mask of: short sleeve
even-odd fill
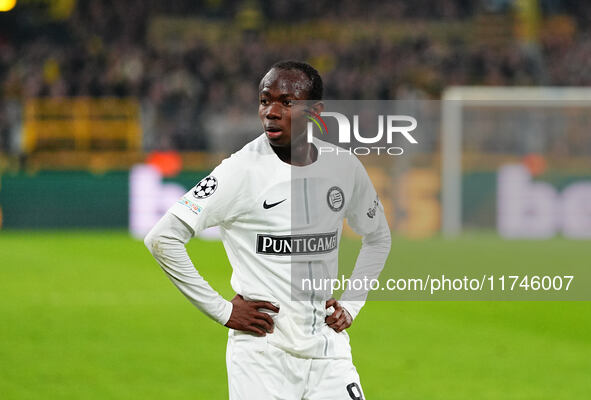
[[[355,169],[355,177],[351,200],[347,209],[346,216],[348,223],[357,234],[364,236],[373,232],[379,227],[380,213],[383,214],[384,210],[376,191],[364,167],[359,160],[355,159],[356,164]]]
[[[197,182],[195,186],[182,196],[168,211],[176,216],[191,227],[194,235],[205,229],[210,227],[229,223],[240,215],[248,201],[248,193],[243,188],[247,187],[245,166],[241,167],[237,157],[233,156],[222,161],[209,175]]]

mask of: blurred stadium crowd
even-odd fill
[[[445,87],[452,85],[591,85],[591,49],[591,3],[577,0],[541,0],[538,4],[539,19],[534,10],[522,33],[515,33],[515,2],[508,0],[377,1],[277,0],[242,1],[234,0],[171,0],[164,2],[153,0],[93,0],[75,2],[64,18],[44,18],[30,6],[0,16],[0,150],[9,149],[9,136],[14,124],[8,102],[35,97],[90,96],[136,97],[141,101],[146,134],[145,149],[217,149],[228,131],[250,133],[259,126],[256,117],[257,82],[268,66],[281,59],[306,59],[317,66],[324,78],[327,99],[438,99]],[[534,34],[526,31],[535,24]]]

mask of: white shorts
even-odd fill
[[[230,400],[361,400],[365,399],[361,387],[359,376],[350,358],[334,359],[320,359],[300,358],[290,354],[270,344],[263,338],[256,340],[242,336],[230,336],[228,341],[226,357]]]

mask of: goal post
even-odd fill
[[[443,92],[441,107],[441,170],[442,234],[446,237],[453,237],[459,235],[463,230],[462,209],[462,188],[464,141],[472,135],[480,135],[474,125],[466,126],[466,111],[474,107],[485,107],[489,117],[494,116],[495,109],[530,110],[535,109],[538,113],[548,109],[572,108],[576,107],[580,108],[591,107],[591,92],[591,88],[575,87],[505,87],[457,86],[448,88]],[[561,129],[553,127],[556,132]],[[591,108],[587,113],[591,114]]]

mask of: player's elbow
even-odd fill
[[[150,231],[150,233],[147,234],[144,239],[144,243],[147,248],[147,249],[151,251],[152,248],[153,238]]]
[[[387,252],[389,252],[391,248],[392,238],[391,239],[391,234],[389,229],[385,229],[381,231],[379,236],[375,239],[376,244]]]
[[[380,228],[378,231],[377,240],[383,248],[389,252],[392,242],[391,232],[387,221],[384,217],[380,224]]]
[[[390,230],[386,221],[384,220],[380,225],[378,229],[370,234],[365,236],[363,239],[363,243],[370,246],[374,247],[378,247],[385,250],[389,251],[391,244],[392,239]]]
[[[158,239],[158,235],[154,228],[145,236],[144,241],[144,243],[148,250],[154,255],[157,248]]]

